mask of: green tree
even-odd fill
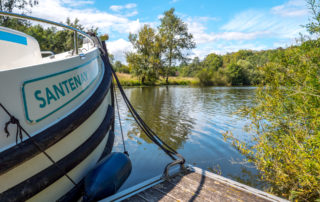
[[[248,84],[248,80],[246,74],[244,70],[240,65],[233,63],[232,63],[228,65],[226,70],[227,76],[228,74],[229,82],[233,85],[246,85]]]
[[[206,68],[213,69],[211,70],[217,71],[221,66],[222,68],[223,62],[222,57],[216,54],[212,53],[210,54],[208,54],[203,61],[203,66]]]
[[[188,50],[195,47],[195,43],[194,43],[192,34],[188,33],[188,29],[186,24],[178,17],[174,13],[174,8],[172,8],[164,13],[164,17],[161,20],[161,24],[159,27],[159,33],[161,37],[162,50],[162,54],[165,66],[165,70],[164,70],[163,74],[166,79],[166,83],[168,83],[168,78],[170,70],[175,64],[177,61],[181,61],[185,59],[184,50]]]
[[[38,1],[36,0],[28,0],[30,1],[22,0],[1,0],[0,3],[0,11],[11,12],[13,11],[13,9],[17,8],[17,9],[22,11],[24,12],[28,11],[26,9],[27,6],[33,7],[33,6],[38,4]]]
[[[126,73],[130,73],[130,69],[128,68],[129,67],[123,64],[119,61],[116,61],[113,66],[116,72]]]
[[[129,34],[129,39],[133,46],[136,52],[130,52],[126,54],[126,58],[130,68],[135,75],[138,76],[142,83],[149,82],[154,83],[158,77],[157,74],[161,65],[160,53],[161,51],[161,45],[159,41],[159,37],[156,35],[155,30],[148,25],[145,25],[140,29],[138,34]]]
[[[38,4],[38,0],[28,0],[30,1],[22,0],[0,0],[0,11],[11,12],[14,10],[12,9],[17,9],[23,13],[30,13],[31,11],[27,9],[28,6],[32,8],[34,6]],[[15,29],[19,27],[24,29],[30,24],[26,21],[24,20],[14,19],[7,17],[0,16],[0,25],[5,27],[9,27]]]
[[[197,76],[200,82],[200,86],[201,85],[207,86],[212,85],[212,81],[213,71],[207,68],[203,68],[199,71],[198,71],[196,76]]]
[[[201,64],[199,57],[194,57],[191,63],[189,65],[187,62],[183,62],[179,65],[181,65],[180,71],[182,76],[192,77],[196,76],[197,72],[201,70],[202,66],[202,62]]]
[[[22,30],[21,29],[21,27],[17,29],[19,29],[19,30],[24,32],[36,38],[39,43],[41,50],[49,50],[54,52],[55,53],[59,53],[67,51],[74,49],[74,37],[73,39],[74,34],[72,31],[64,30],[59,30],[58,31],[56,27],[51,27],[45,28],[40,25],[30,25]],[[69,17],[68,19],[67,17],[66,24],[68,25],[76,28],[83,31],[85,30],[77,18],[72,22]],[[81,47],[83,37],[79,36],[78,43],[78,47]],[[97,31],[97,29],[95,28],[91,28],[92,30],[90,31]]]
[[[318,0],[307,0],[308,7],[312,14],[312,18],[310,22],[305,26],[310,33],[313,34],[320,34],[320,1]]]

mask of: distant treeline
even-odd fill
[[[186,60],[182,62],[177,66],[171,67],[169,70],[169,76],[195,77],[199,79],[201,85],[209,86],[213,86],[250,85],[256,85],[261,83],[263,74],[261,67],[269,62],[272,62],[278,55],[286,50],[282,48],[277,48],[279,49],[256,51],[250,50],[240,50],[236,52],[220,55],[213,53],[209,54],[201,61],[197,56],[191,60]],[[125,65],[118,61],[114,61],[112,59],[114,67],[117,72],[134,74],[130,65]],[[110,57],[113,59],[113,56]]]

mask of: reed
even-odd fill
[[[153,85],[195,85],[199,85],[199,81],[197,78],[189,77],[169,77],[168,82],[170,83],[166,84],[165,78],[161,78],[153,84],[142,84],[137,77],[133,76],[129,74],[123,73],[118,73],[118,72],[116,73],[120,81],[121,85],[126,86],[134,86]]]

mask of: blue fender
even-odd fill
[[[130,160],[126,154],[118,152],[113,152],[101,160],[88,174],[85,178],[84,183],[85,188],[84,201],[100,200],[116,193],[129,176],[132,169],[132,165]]]

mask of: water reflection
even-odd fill
[[[148,88],[137,88],[131,89],[130,96],[129,98],[133,106],[136,106],[136,109],[142,118],[152,130],[158,134],[160,138],[166,142],[170,146],[175,149],[180,148],[185,141],[192,128],[194,124],[194,120],[188,113],[192,106],[183,102],[178,100],[180,96],[176,94],[176,91],[171,88],[167,87],[163,88],[163,87]],[[143,132],[135,122],[132,122],[131,128],[132,129],[128,131],[128,135],[132,135],[132,134],[137,136],[141,134],[141,138],[146,142],[151,143],[151,142],[143,133]]]
[[[250,122],[242,117],[238,116],[235,112],[245,105],[251,105],[255,94],[254,88],[240,87],[211,87],[205,88],[191,87],[172,86],[168,87],[146,87],[126,88],[125,91],[132,104],[148,125],[167,143],[174,148],[185,157],[188,163],[208,170],[217,172],[226,177],[252,185],[258,188],[264,187],[260,182],[257,170],[251,164],[244,164],[245,158],[228,143],[223,140],[222,133],[229,131],[242,140],[250,140],[250,134],[243,130],[244,126]],[[165,165],[171,161],[166,155],[153,144],[143,133],[128,112],[122,100],[119,103],[123,127],[126,135],[126,143],[133,165],[133,171],[130,177],[122,189],[140,182],[154,176],[161,174]],[[118,128],[116,128],[116,138],[114,150],[118,151],[122,151],[122,145]],[[117,121],[115,125],[119,125]]]

